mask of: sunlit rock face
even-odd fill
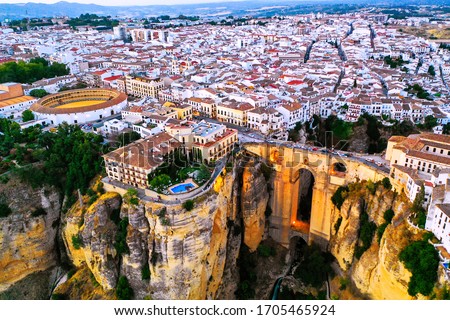
[[[404,219],[409,213],[409,202],[405,197],[396,195],[395,193],[380,186],[376,190],[375,194],[371,194],[363,182],[354,190],[349,192],[349,196],[344,202],[339,212],[335,207],[332,215],[333,219],[333,226],[341,216],[342,221],[337,229],[333,233],[330,243],[330,251],[335,256],[339,266],[363,295],[373,299],[411,299],[407,292],[408,284],[411,274],[399,260],[398,256],[402,249],[410,242],[421,238],[420,232],[409,225]],[[355,247],[358,241],[358,234],[360,227],[360,215],[364,211],[369,215],[369,219],[378,226],[384,222],[383,214],[389,208],[393,209],[396,214],[392,222],[386,229],[378,245],[376,234],[370,247],[358,260],[354,256]]]
[[[49,269],[58,263],[56,241],[61,204],[59,194],[54,188],[46,187],[34,189],[27,184],[20,182],[13,178],[5,184],[0,184],[0,192],[3,202],[9,205],[12,212],[8,217],[0,218],[0,293],[18,281],[35,272]],[[36,209],[43,209],[38,216]]]
[[[275,197],[277,172],[272,170],[272,178],[256,157],[239,157],[233,168],[222,171],[209,192],[194,199],[194,208],[187,212],[182,203],[172,204],[141,200],[136,204],[128,204],[119,194],[110,192],[103,194],[92,204],[77,202],[63,217],[61,226],[64,242],[69,258],[79,272],[77,279],[91,279],[84,293],[71,279],[57,291],[69,297],[109,299],[115,297],[115,290],[119,276],[126,276],[136,299],[234,299],[239,280],[239,253],[256,251],[262,240],[268,238],[271,223],[266,221],[270,190],[272,208],[281,207],[286,200],[282,192]],[[407,288],[410,274],[398,259],[399,252],[410,242],[421,237],[420,231],[412,228],[404,221],[409,212],[409,200],[379,185],[373,195],[362,181],[355,184],[339,211],[331,202],[330,198],[335,190],[325,184],[320,185],[321,190],[311,202],[313,207],[322,204],[328,211],[331,238],[327,245],[328,250],[334,255],[338,266],[362,296],[374,299],[409,299]],[[34,271],[46,269],[57,264],[55,244],[59,216],[60,206],[58,194],[50,189],[34,190],[24,187],[23,198],[6,193],[13,213],[10,217],[0,219],[1,233],[0,241],[1,247],[0,266],[12,272],[0,274],[1,284],[4,288]],[[367,212],[369,219],[379,226],[384,222],[383,213],[390,208],[394,209],[395,217],[378,243],[376,234],[367,251],[358,259],[353,256],[359,236],[361,212]],[[28,198],[46,210],[46,216],[32,217],[30,212],[36,208],[28,203]],[[117,253],[117,243],[121,237],[127,247],[123,254]],[[117,219],[128,219],[122,231]],[[276,279],[280,274],[275,267],[271,278]],[[300,178],[312,184],[312,176]],[[74,242],[74,237],[81,243],[78,249]],[[255,292],[264,292],[262,284]],[[21,187],[12,184],[7,190]],[[305,192],[299,190],[299,197]]]
[[[117,227],[111,218],[112,211],[120,209],[121,201],[120,195],[115,193],[107,193],[100,196],[100,198],[92,205],[81,208],[77,202],[66,215],[66,223],[63,229],[63,234],[66,246],[70,259],[76,267],[81,267],[84,263],[90,269],[96,280],[104,289],[109,290],[115,288],[118,277],[118,257],[114,246],[117,229]],[[73,237],[78,237],[82,243],[80,248],[75,248]]]

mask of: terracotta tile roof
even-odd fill
[[[0,102],[0,109],[4,108],[20,103],[28,102],[34,100],[36,100],[36,98],[29,96],[22,96],[20,97],[19,97],[8,99],[1,101]]]
[[[155,168],[162,163],[162,157],[172,151],[181,146],[180,142],[167,133],[164,132],[145,139],[138,140],[133,143],[104,155],[105,160],[112,161],[148,170]]]

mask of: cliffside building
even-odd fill
[[[428,204],[433,188],[437,185],[446,183],[444,181],[433,179],[432,174],[438,169],[450,169],[450,136],[433,134],[417,134],[406,137],[398,136],[394,136],[389,139],[385,159],[390,161],[391,171],[391,177],[399,181],[404,187],[407,195],[412,202],[420,190],[423,184],[425,188],[425,204]]]
[[[126,146],[111,152],[103,156],[108,177],[119,182],[140,188],[146,188],[148,183],[148,174],[160,165],[163,161],[163,156],[172,152],[177,148],[181,146],[180,142],[167,133],[161,133],[145,139],[138,140]]]

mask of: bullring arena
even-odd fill
[[[47,120],[47,123],[57,125],[66,122],[70,124],[77,124],[93,122],[121,112],[121,111],[127,104],[127,98],[126,94],[120,92],[112,89],[89,88],[87,89],[81,89],[66,91],[46,96],[34,103],[30,109],[36,116],[40,120]]]

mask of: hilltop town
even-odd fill
[[[450,19],[421,16],[396,19],[387,14],[363,10],[357,13],[337,14],[314,13],[302,15],[262,18],[225,16],[220,21],[187,16],[113,20],[86,14],[75,21],[66,17],[41,18],[36,21],[4,22],[0,28],[0,98],[2,174],[13,168],[37,163],[40,158],[34,154],[42,141],[31,134],[70,132],[65,126],[72,125],[85,134],[99,138],[109,149],[102,149],[103,171],[101,183],[107,191],[116,191],[126,198],[164,204],[181,204],[189,212],[193,207],[193,199],[214,189],[223,172],[231,171],[233,156],[242,151],[245,144],[278,146],[337,159],[329,174],[338,178],[347,173],[346,159],[363,164],[386,177],[383,186],[406,196],[415,210],[407,222],[414,228],[431,231],[437,239],[434,243],[447,281],[450,277],[450,71],[450,40],[414,34],[420,28],[445,31],[450,28]],[[88,194],[91,205],[99,196],[83,183],[65,188],[66,196],[79,197]],[[29,135],[24,140],[11,142],[8,138],[14,128]],[[89,171],[90,178],[102,172],[97,168]]]

